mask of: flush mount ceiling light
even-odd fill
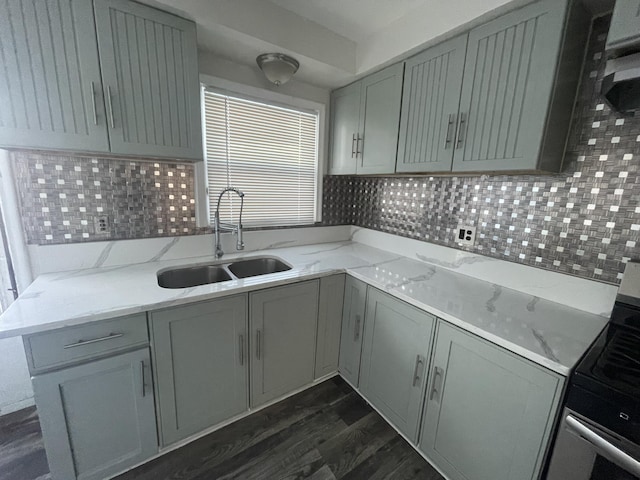
[[[297,71],[299,67],[299,62],[293,58],[284,54],[278,53],[268,53],[257,56],[256,60],[258,65],[265,75],[267,79],[276,85],[279,86],[287,82]]]

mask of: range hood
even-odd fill
[[[602,84],[602,94],[611,107],[622,113],[634,113],[634,111],[640,109],[640,53],[635,53],[608,60],[606,65],[604,78]]]

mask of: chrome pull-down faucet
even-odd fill
[[[222,249],[220,233],[223,232],[233,232],[236,236],[236,250],[243,250],[244,246],[242,230],[242,216],[244,197],[244,193],[238,189],[233,187],[229,187],[222,190],[218,197],[217,205],[214,220],[215,250],[215,254],[217,258],[223,257],[224,253]],[[239,196],[241,200],[238,224],[236,225],[233,224],[220,222],[220,214],[219,209],[222,196],[228,192],[234,192]]]

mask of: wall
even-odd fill
[[[181,235],[197,233],[195,206],[194,165],[190,163],[128,160],[116,158],[73,155],[67,154],[19,151],[10,153],[21,207],[24,231],[29,244],[50,244]],[[101,233],[96,229],[95,218],[107,216],[109,224],[106,232]]]
[[[324,220],[327,224],[346,223],[457,248],[454,238],[457,225],[477,225],[476,245],[468,250],[493,257],[605,282],[618,283],[627,260],[640,257],[640,110],[626,117],[610,110],[599,94],[605,63],[604,48],[610,17],[602,17],[595,20],[587,54],[582,82],[574,114],[572,131],[563,173],[558,175],[515,175],[440,177],[421,176],[407,177],[325,177]]]

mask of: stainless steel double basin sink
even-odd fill
[[[160,287],[173,289],[184,288],[245,278],[290,270],[293,268],[277,257],[255,257],[228,263],[213,263],[163,269],[157,273],[158,284]]]

